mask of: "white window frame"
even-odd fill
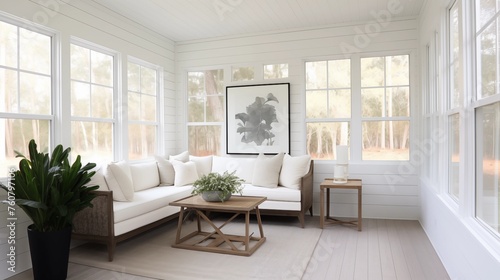
[[[126,113],[127,124],[124,128],[127,133],[127,140],[126,151],[125,155],[128,160],[128,153],[129,155],[128,146],[128,136],[130,132],[128,130],[128,125],[133,124],[156,125],[156,154],[164,154],[164,137],[163,133],[164,129],[164,101],[163,78],[163,68],[159,66],[134,57],[128,55],[126,66],[128,63],[132,63],[155,70],[156,72],[156,122],[137,120],[132,121],[128,119],[128,110]],[[128,79],[126,83],[127,86],[125,91],[123,91],[124,101],[127,102],[127,109],[128,107],[128,92],[130,91],[128,88]],[[128,66],[126,74],[123,74],[125,80],[128,75]]]
[[[457,79],[453,75],[453,66],[457,63],[463,63],[463,41],[462,36],[463,32],[462,17],[462,9],[460,0],[454,0],[447,9],[446,18],[446,52],[446,65],[447,81],[445,102],[444,117],[445,129],[447,137],[447,145],[445,150],[446,156],[446,172],[447,176],[442,180],[446,182],[446,187],[445,192],[449,199],[448,201],[456,205],[449,205],[456,211],[458,211],[458,205],[463,195],[463,156],[464,152],[463,137],[459,136],[459,140],[460,158],[458,164],[458,171],[459,191],[458,197],[453,195],[451,188],[450,171],[450,167],[454,164],[450,161],[451,153],[451,124],[450,120],[454,115],[458,115],[460,136],[464,130],[463,117],[463,98],[464,92],[462,92],[462,98],[459,102],[459,106],[454,107],[453,102],[454,79]],[[458,26],[460,50],[457,58],[452,58],[451,41],[451,13],[456,7],[459,19]],[[460,75],[464,77],[462,72]],[[463,64],[460,68],[463,69]],[[464,84],[462,91],[465,87]]]
[[[351,60],[351,118],[348,120],[350,124],[350,140],[349,138],[350,155],[349,162],[355,164],[359,163],[370,164],[400,164],[410,161],[394,160],[362,160],[362,122],[366,119],[362,117],[361,90],[361,58],[370,57],[382,57],[404,55],[409,55],[409,89],[410,115],[407,117],[392,117],[392,120],[403,120],[410,122],[409,136],[410,140],[414,134],[415,124],[414,118],[416,110],[413,96],[416,92],[415,88],[416,84],[413,82],[417,79],[416,72],[415,53],[411,50],[403,50],[401,51],[388,51],[381,53],[372,53],[354,54],[349,57]],[[306,70],[305,65],[306,62],[324,61],[344,59],[347,57],[341,56],[335,56],[331,57],[310,59],[303,61],[303,74]],[[415,145],[414,141],[410,141],[409,146],[409,160],[411,160]],[[325,119],[306,119],[306,122],[325,121]],[[379,120],[374,118],[367,118],[370,120]],[[324,162],[329,162],[329,160],[324,160]],[[304,76],[304,85],[305,83],[305,74]],[[338,118],[339,121],[344,119]]]
[[[224,91],[222,92],[223,100],[223,107],[225,111],[226,105],[226,99],[225,88],[231,84],[232,76],[232,66],[220,66],[215,66],[201,67],[186,69],[184,72],[184,83],[183,88],[186,92],[183,100],[184,104],[185,114],[184,113],[186,127],[184,132],[185,138],[185,149],[188,150],[189,148],[189,126],[220,126],[221,128],[220,138],[219,140],[221,144],[220,147],[220,152],[222,156],[226,154],[226,113],[224,110],[223,119],[221,122],[190,122],[188,118],[189,116],[189,97],[187,88],[188,84],[188,72],[202,72],[214,70],[221,70],[224,72],[224,76],[223,80],[224,84]],[[204,120],[206,120],[206,115],[205,106],[204,113]],[[254,73],[254,79],[255,77],[255,71]]]
[[[61,88],[58,79],[61,73],[60,68],[60,34],[55,30],[49,28],[26,20],[2,13],[0,13],[0,21],[16,26],[19,34],[19,28],[21,28],[50,37],[51,41],[51,71],[50,75],[42,74],[25,70],[21,70],[18,64],[16,68],[2,66],[3,69],[13,70],[19,73],[21,72],[28,73],[50,77],[51,87],[51,103],[50,101],[51,110],[49,114],[36,114],[22,113],[0,112],[0,118],[5,119],[34,120],[49,121],[49,136],[48,149],[51,150],[61,141],[61,137],[57,131],[60,131],[60,124],[57,120],[61,119],[61,112],[58,108],[61,103]],[[0,143],[5,147],[5,140],[3,137]],[[19,61],[19,43],[18,46],[18,63]],[[18,79],[18,90],[20,87]]]
[[[113,142],[112,160],[125,159],[128,154],[128,138],[123,136],[122,141],[118,141],[118,135],[126,135],[127,129],[125,124],[127,119],[127,111],[117,104],[127,104],[126,95],[117,93],[123,92],[121,83],[123,75],[120,65],[122,64],[121,56],[118,52],[110,49],[87,41],[76,37],[72,37],[69,43],[71,47],[72,44],[111,56],[113,57],[113,108],[112,119],[99,118],[93,117],[83,117],[73,116],[70,111],[70,120],[71,118],[70,128],[75,120],[76,121],[106,123],[112,123],[112,144]],[[70,75],[69,79],[71,89],[71,83],[73,80]],[[69,104],[71,104],[71,99],[69,99]],[[71,53],[69,57],[71,59]]]
[[[342,143],[338,145],[347,145],[351,154],[349,157],[350,160],[356,160],[352,153],[357,149],[353,149],[353,144],[358,144],[354,139],[353,137],[358,138],[353,135],[353,115],[357,108],[354,104],[357,98],[354,94],[354,87],[355,89],[353,74],[353,68],[356,67],[353,57],[334,56],[330,58],[316,59],[307,60],[303,61],[304,85],[306,85],[306,73],[307,69],[306,64],[313,62],[326,62],[326,74],[327,84],[326,88],[318,89],[308,89],[304,87],[304,108],[305,122],[304,135],[307,135],[307,125],[310,123],[348,123],[350,137],[347,139],[348,143]],[[329,97],[328,91],[332,90],[344,90],[349,89],[351,97],[351,104],[350,117],[341,117],[333,118],[335,117],[319,118],[307,118],[307,95],[309,91],[327,91],[327,100]],[[334,88],[329,87],[329,71],[328,62],[330,61],[345,60],[348,59],[350,63],[350,74],[351,82],[349,88]],[[318,161],[335,161],[335,159],[314,159]],[[308,148],[309,147],[305,146],[306,153]],[[305,139],[305,145],[307,144],[307,139]],[[337,151],[331,151],[335,153]],[[359,144],[361,144],[360,140]]]

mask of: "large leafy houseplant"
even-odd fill
[[[244,180],[235,175],[234,176],[235,171],[231,172],[225,171],[223,174],[212,172],[204,175],[193,183],[193,187],[192,194],[196,195],[199,194],[215,194],[222,202],[228,199],[233,193],[237,193],[242,194],[242,184]]]
[[[42,232],[57,231],[71,226],[75,214],[79,211],[92,206],[91,202],[95,195],[92,191],[96,190],[99,186],[87,186],[95,172],[90,170],[95,167],[96,163],[88,163],[82,167],[80,155],[71,165],[69,161],[70,148],[64,149],[62,145],[58,145],[51,154],[38,152],[36,142],[32,140],[28,144],[29,152],[29,158],[16,151],[17,156],[22,158],[19,164],[19,169],[12,174],[9,186],[0,183],[1,187],[15,196],[15,204],[21,208],[33,222],[33,229]]]
[[[74,215],[79,211],[92,206],[91,202],[95,197],[94,191],[98,186],[86,187],[95,172],[90,170],[97,165],[89,163],[82,167],[81,159],[79,155],[71,165],[69,161],[70,148],[63,149],[62,145],[58,145],[51,154],[38,152],[36,142],[32,140],[28,144],[29,158],[16,151],[17,156],[22,158],[19,164],[19,170],[14,171],[7,186],[0,183],[0,187],[7,191],[9,200],[4,202],[12,205],[12,201],[22,209],[33,222],[28,228],[28,238],[34,279],[66,279],[69,256],[72,224]],[[14,200],[9,199],[13,196]]]

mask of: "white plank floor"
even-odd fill
[[[302,280],[315,280],[326,279],[331,280],[342,279],[355,280],[359,279],[368,280],[389,280],[393,279],[402,280],[410,279],[415,280],[441,280],[450,279],[436,253],[418,221],[394,220],[363,219],[363,231],[358,232],[355,227],[336,225],[326,226],[311,258]],[[69,263],[68,279],[97,280],[119,279],[130,280],[152,280],[149,278]],[[32,279],[32,274],[29,270],[7,279],[12,280],[23,280]],[[319,227],[318,217],[308,217],[306,227]],[[285,225],[295,227],[298,223],[293,220],[286,220]],[[175,226],[172,222],[169,226]]]
[[[342,279],[363,279],[376,280],[381,279],[385,280],[392,279],[404,280],[409,279],[419,280],[424,279],[440,280],[450,279],[444,267],[418,221],[363,219],[363,231],[359,232],[353,227],[349,227],[337,225],[329,226],[324,229],[320,240],[310,261],[302,279],[326,279],[331,280]]]

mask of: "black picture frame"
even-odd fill
[[[290,83],[275,83],[273,84],[262,84],[230,86],[226,86],[226,154],[256,155],[261,153],[265,154],[290,153]]]

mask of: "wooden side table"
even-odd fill
[[[320,185],[320,227],[323,229],[325,224],[346,224],[357,225],[358,231],[361,231],[362,227],[362,179],[348,179],[348,183],[334,183],[332,178],[326,178]],[[358,217],[357,221],[343,221],[330,217],[330,189],[357,189],[358,193]],[[326,190],[326,216],[325,213],[325,188]]]

